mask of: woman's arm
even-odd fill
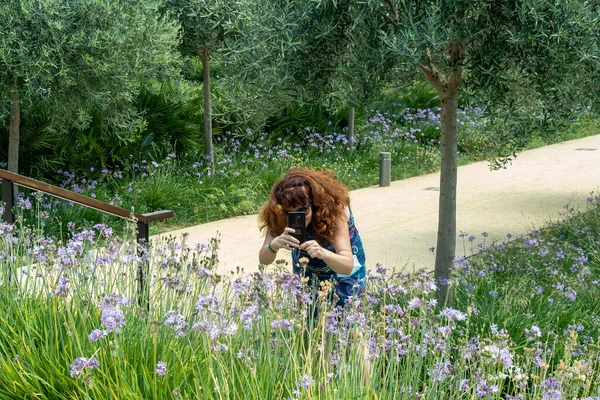
[[[274,262],[278,251],[283,248],[290,250],[299,247],[299,241],[290,234],[295,232],[293,228],[286,227],[282,235],[274,237],[269,233],[266,234],[263,244],[259,252],[259,263],[265,265],[269,265]]]
[[[308,253],[312,257],[322,259],[335,273],[351,275],[354,265],[354,260],[352,254],[348,226],[348,220],[349,212],[346,208],[346,212],[339,217],[334,235],[333,244],[336,251],[335,253],[323,248],[314,240],[306,242],[299,247]]]

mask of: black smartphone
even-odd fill
[[[295,229],[295,233],[290,234],[300,241],[300,244],[304,243],[307,239],[306,222],[306,213],[303,211],[291,211],[287,213],[288,217],[288,227]]]

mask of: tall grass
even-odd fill
[[[596,300],[600,295],[600,224],[600,197],[591,198],[588,213],[571,215],[565,222],[492,246],[464,232],[465,248],[476,255],[457,261],[452,282],[455,294],[454,308],[440,308],[435,302],[433,276],[423,271],[410,274],[389,273],[383,265],[369,272],[366,296],[349,300],[344,310],[336,309],[329,282],[319,287],[308,287],[305,280],[276,266],[248,275],[218,273],[218,238],[206,244],[171,238],[146,249],[136,247],[132,229],[118,236],[105,224],[86,229],[71,229],[65,242],[45,236],[42,223],[33,228],[19,217],[15,225],[0,224],[0,266],[2,273],[0,300],[0,397],[8,399],[34,398],[43,399],[284,399],[418,399],[600,398],[599,349],[600,310]],[[138,302],[138,265],[146,265],[149,303]]]

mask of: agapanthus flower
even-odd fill
[[[422,299],[418,298],[414,298],[409,301],[408,308],[417,308],[421,307],[424,303],[424,302]]]
[[[273,321],[271,325],[273,329],[284,329],[290,331],[291,331],[292,327],[292,325],[289,320],[285,319],[277,319]]]
[[[307,374],[306,374],[302,376],[295,382],[295,384],[298,388],[302,388],[306,389],[312,386],[314,386],[315,382],[313,378]]]
[[[94,228],[99,231],[100,235],[107,238],[112,237],[113,232],[112,228],[105,224],[98,224],[94,225]]]
[[[101,322],[106,329],[106,333],[114,332],[119,333],[122,327],[126,325],[125,317],[123,312],[120,308],[108,307],[102,310]]]
[[[244,310],[240,315],[240,320],[244,322],[245,324],[245,328],[248,329],[250,328],[253,322],[257,321],[262,317],[259,313],[259,309],[257,304],[252,304],[252,305]]]
[[[541,383],[541,386],[544,387],[541,398],[544,400],[559,400],[562,398],[562,394],[558,389],[562,383],[558,381],[553,378],[549,378]]]
[[[466,314],[458,310],[450,308],[445,308],[439,315],[442,317],[449,318],[447,319],[452,320],[461,321],[466,320]]]
[[[525,328],[525,333],[528,340],[534,340],[541,337],[541,331],[539,327],[535,325],[534,325],[530,327],[532,328],[526,329]]]
[[[183,316],[179,314],[174,310],[171,310],[164,314],[164,325],[173,327],[177,336],[186,336],[189,325],[185,320]]]
[[[107,331],[101,330],[95,329],[97,330],[93,330],[88,336],[88,339],[92,342],[94,342],[104,337],[107,333]]]
[[[68,284],[69,285],[70,280],[65,277],[61,275],[53,293],[54,296],[65,297],[69,296],[70,291]]]
[[[571,301],[574,302],[576,301],[576,297],[577,295],[576,291],[571,289],[565,292],[565,297]]]
[[[155,373],[161,376],[165,376],[167,368],[167,364],[165,362],[161,361],[159,361],[156,365]]]
[[[217,353],[222,352],[226,352],[230,349],[229,348],[226,344],[218,342],[215,345],[211,346],[211,349],[215,352]]]
[[[100,365],[99,361],[94,358],[85,358],[81,357],[76,359],[71,365],[71,369],[70,374],[71,377],[75,377],[81,373],[86,369],[90,370],[97,369]]]
[[[436,362],[434,368],[428,371],[428,373],[431,378],[432,382],[444,382],[450,372],[450,368],[451,362],[446,360],[442,362]]]

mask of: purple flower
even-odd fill
[[[476,393],[478,397],[491,396],[499,391],[499,389],[497,385],[493,385],[489,386],[486,380],[481,381],[483,382],[478,383],[476,389]]]
[[[103,310],[106,308],[110,308],[123,307],[129,305],[133,302],[133,299],[128,298],[120,296],[115,293],[111,293],[110,295],[102,297],[102,298],[98,304],[98,309]]]
[[[562,396],[558,389],[562,384],[561,382],[556,380],[553,378],[549,378],[541,383],[541,386],[545,388],[542,394],[542,400],[560,400]]]
[[[68,285],[70,281],[66,278],[63,276],[59,276],[59,281],[53,293],[54,297],[55,296],[65,297],[69,295],[70,291]]]
[[[211,346],[211,348],[215,353],[225,352],[229,351],[229,347],[225,344],[218,342],[215,345]]]
[[[245,322],[245,329],[249,329],[254,321],[258,321],[261,318],[258,307],[255,303],[242,312],[240,315],[240,320]]]
[[[220,306],[220,302],[217,296],[211,295],[207,295],[199,298],[195,306],[198,312],[204,312],[209,311],[216,312]]]
[[[489,294],[491,297],[496,297],[498,296],[498,292],[495,290],[492,291],[490,291]]]
[[[295,384],[298,388],[302,388],[306,389],[312,386],[314,386],[315,383],[313,378],[307,374],[306,374],[302,376],[295,382]]]
[[[505,368],[508,369],[512,366],[513,356],[507,348],[503,348],[500,350],[499,357],[500,359]]]
[[[450,308],[445,308],[439,315],[442,317],[448,318],[450,320],[462,321],[466,319],[466,314],[458,310]]]
[[[174,310],[169,310],[164,316],[165,322],[164,320],[164,325],[173,327],[177,336],[186,336],[187,334],[186,330],[188,329],[189,325],[185,320],[183,316],[179,314]]]
[[[408,305],[408,308],[417,308],[421,307],[424,303],[424,302],[422,299],[418,298],[414,297],[416,298],[411,299]]]
[[[282,319],[277,319],[273,321],[271,325],[273,329],[277,329],[279,328],[291,331],[292,327],[292,325],[289,320],[285,319],[281,320]]]
[[[99,231],[100,235],[104,237],[112,237],[113,231],[108,225],[104,224],[98,224],[94,225],[94,228]]]
[[[88,336],[88,339],[92,342],[94,342],[106,336],[107,332],[107,331],[100,330],[96,329],[97,330],[93,330]]]
[[[74,377],[82,373],[86,369],[90,370],[97,369],[100,364],[98,360],[94,358],[85,358],[81,357],[76,359],[71,365],[70,377]]]
[[[436,362],[435,367],[431,370],[428,371],[429,375],[431,378],[432,382],[444,382],[450,372],[449,366],[452,364],[447,360],[443,362]]]
[[[167,365],[165,362],[161,361],[159,361],[156,365],[155,373],[162,376],[165,376],[167,367]]]
[[[101,322],[106,329],[106,333],[114,332],[119,333],[122,327],[126,325],[125,317],[121,309],[112,307],[107,307],[102,310]]]
[[[576,291],[571,289],[565,292],[565,297],[573,302],[577,301],[576,300],[576,295],[577,295]]]
[[[535,325],[534,325],[529,329],[525,329],[525,333],[528,340],[534,340],[541,337],[541,331],[539,327]]]
[[[32,205],[29,199],[27,198],[19,198],[18,197],[16,206],[23,209],[30,210],[32,207]]]

